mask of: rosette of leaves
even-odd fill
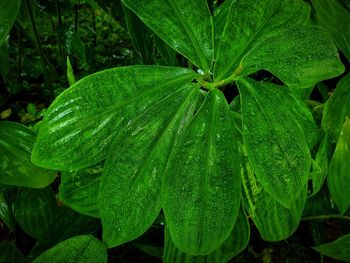
[[[310,88],[318,82],[341,74],[344,69],[331,38],[322,28],[309,25],[310,6],[301,0],[283,1],[227,0],[211,13],[205,0],[184,1],[140,0],[123,0],[124,5],[137,15],[157,36],[193,64],[194,68],[155,66],[131,66],[110,69],[93,74],[77,82],[57,97],[50,107],[42,123],[32,156],[33,163],[49,169],[72,170],[84,168],[105,160],[98,197],[99,209],[103,230],[103,239],[108,247],[114,247],[139,237],[150,227],[163,208],[171,241],[182,252],[192,255],[206,255],[218,249],[232,233],[241,205],[241,159],[238,127],[242,129],[245,159],[250,163],[250,171],[259,187],[248,186],[254,197],[248,213],[255,213],[261,204],[277,209],[284,215],[286,210],[297,215],[290,215],[297,224],[306,197],[305,190],[309,175],[311,160],[309,148],[318,140],[314,121],[306,106],[295,94],[302,88]],[[236,126],[222,89],[238,87],[240,96],[240,122]],[[250,74],[266,69],[286,85],[255,81]],[[267,206],[259,211],[260,219],[272,214]],[[275,240],[285,238],[291,231],[283,235],[270,238]],[[204,93],[204,100],[198,96]],[[259,223],[258,227],[269,224]]]

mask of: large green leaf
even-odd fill
[[[241,75],[248,75],[261,69],[268,70],[289,86],[297,88],[303,88],[311,86],[322,80],[328,79],[339,75],[344,71],[344,67],[341,63],[338,56],[337,50],[330,35],[323,28],[308,26],[301,26],[294,28],[280,31],[261,42],[255,46],[245,55],[240,63],[241,71]]]
[[[14,231],[15,229],[15,223],[11,207],[9,202],[8,201],[4,192],[0,191],[0,220],[8,227],[10,231]]]
[[[335,151],[331,160],[329,166],[327,181],[330,192],[338,208],[341,213],[345,213],[350,205],[350,165],[349,167],[350,159],[350,119],[347,118],[343,126]]]
[[[217,249],[222,242],[227,238],[232,229],[239,210],[240,198],[240,173],[238,148],[234,135],[236,131],[230,118],[230,111],[224,96],[218,89],[209,92],[204,102],[191,121],[186,127],[181,137],[177,143],[169,161],[163,182],[162,191],[162,203],[171,237],[175,245],[183,252],[194,255],[206,255]]]
[[[348,74],[338,82],[336,88],[334,92],[326,103],[325,105],[322,122],[322,128],[328,132],[330,137],[330,141],[335,144],[338,140],[344,122],[346,117],[350,117],[350,74]]]
[[[293,103],[284,87],[269,83],[257,82],[249,78],[242,79],[238,81],[241,99],[243,130],[244,143],[246,147],[249,160],[256,175],[264,190],[284,206],[288,208],[292,207],[308,181],[311,159],[306,139],[301,127],[293,113],[293,108],[300,105]]]
[[[55,246],[42,254],[33,261],[33,263],[45,263],[49,262],[62,263],[95,263],[97,262],[102,263],[107,262],[107,253],[106,248],[102,242],[91,235],[80,235],[82,236],[77,236],[64,241]]]
[[[206,73],[210,70],[213,58],[213,28],[211,15],[207,4],[205,0],[194,0],[190,1],[184,0],[123,0],[126,6],[135,12],[143,21],[147,25],[167,43],[172,47],[191,61]]]
[[[350,12],[344,8],[338,0],[312,0],[312,5],[316,12],[316,19],[318,23],[326,28],[332,35],[335,41],[338,46],[344,53],[348,60],[350,61]]]
[[[175,141],[186,123],[193,115],[197,101],[199,90],[198,85],[184,85],[168,95],[161,100],[154,102],[152,107],[145,113],[134,119],[128,127],[120,133],[111,147],[107,158],[102,177],[100,193],[100,212],[103,228],[103,238],[108,247],[116,246],[136,238],[145,232],[151,225],[158,215],[161,209],[160,191],[163,174]]]
[[[82,214],[95,217],[99,217],[98,197],[100,184],[100,178],[102,174],[102,165],[97,165],[97,166],[86,168],[79,170],[63,171],[61,175],[61,180],[59,188],[59,196],[65,205]]]
[[[14,203],[14,214],[16,219],[18,223],[25,232],[29,235],[35,238],[39,238],[42,237],[46,230],[53,221],[56,213],[56,201],[54,193],[50,188],[36,189],[24,188],[20,188],[16,199]]]
[[[233,229],[230,234],[224,242],[214,251],[208,255],[204,256],[194,256],[188,255],[180,251],[174,244],[171,239],[168,228],[165,226],[165,241],[163,257],[163,262],[166,263],[223,263],[227,262],[238,254],[245,249],[248,243],[250,235],[250,229],[249,222],[242,207],[239,213]]]
[[[350,262],[350,234],[343,236],[332,242],[313,247],[315,250],[324,255],[335,259],[347,262]]]
[[[195,76],[193,71],[183,68],[177,68],[154,66],[133,66],[110,69],[93,74],[79,81],[61,94],[50,106],[41,125],[37,141],[32,154],[32,160],[35,164],[45,167],[66,170],[83,168],[97,163],[106,157],[112,138],[122,129],[135,118],[147,111],[154,103],[184,84],[192,81]]]
[[[35,134],[30,130],[24,126],[17,123],[5,121],[0,121],[0,183],[12,185],[36,188],[41,188],[50,184],[56,176],[54,171],[49,171],[33,165],[30,160],[30,156],[32,151],[35,139]]]
[[[302,192],[296,200],[291,204],[289,209],[284,207],[265,191],[257,179],[246,156],[244,145],[242,151],[244,153],[242,157],[242,184],[244,205],[259,231],[261,236],[263,239],[271,242],[285,239],[291,235],[297,228],[301,218],[306,199],[307,191],[307,186],[304,185]]]
[[[0,48],[6,39],[15,21],[21,5],[22,0],[1,0],[0,5]]]
[[[308,17],[309,9],[306,3],[298,0],[292,0],[288,1],[282,0],[262,0],[258,1],[252,0],[237,0],[232,3],[218,49],[215,60],[214,73],[215,80],[221,80],[231,75],[239,67],[240,61],[245,54],[253,47],[279,30],[284,29],[290,26],[303,25]]]

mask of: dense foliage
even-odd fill
[[[320,262],[350,261],[350,66],[350,2],[346,0],[274,0],[229,0],[221,1],[191,0],[113,0],[1,0],[0,5],[0,179],[0,262],[140,262],[144,261],[183,262]]]

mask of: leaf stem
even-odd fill
[[[323,215],[311,216],[305,217],[301,219],[302,221],[315,220],[320,220],[333,219],[337,219],[350,220],[350,216],[343,215],[337,214],[325,214],[327,215]]]

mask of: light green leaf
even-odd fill
[[[21,5],[22,0],[1,0],[0,5],[0,48],[6,39],[15,21]]]
[[[166,263],[225,263],[237,255],[246,248],[249,240],[250,233],[250,229],[249,222],[242,206],[233,229],[230,234],[224,242],[214,251],[210,254],[205,256],[194,256],[188,255],[180,251],[174,244],[171,239],[168,228],[165,226],[165,241],[163,257],[163,262]]]
[[[215,80],[221,80],[230,76],[237,69],[243,56],[253,47],[276,32],[287,27],[300,25],[305,23],[308,18],[309,8],[307,4],[298,0],[292,0],[288,1],[282,0],[262,0],[258,1],[252,0],[238,0],[233,2],[230,9],[224,31],[221,38],[216,56],[214,70],[214,76]]]
[[[344,53],[348,60],[350,61],[350,12],[343,7],[339,1],[335,0],[312,0],[311,3],[316,12],[316,19],[319,24],[327,29],[332,35],[335,41],[338,46]]]
[[[33,263],[45,263],[49,262],[62,263],[95,263],[97,262],[102,263],[107,262],[107,253],[106,248],[103,243],[91,235],[80,235],[82,236],[77,236],[64,241],[55,246],[42,254],[33,261]]]
[[[213,58],[213,28],[211,15],[207,4],[205,0],[194,0],[190,1],[184,0],[123,0],[123,3],[138,15],[141,19],[147,25],[167,43],[173,48],[191,61],[206,73],[210,70]]]
[[[163,174],[175,141],[185,125],[193,115],[197,101],[199,90],[198,85],[185,85],[170,93],[165,98],[154,102],[147,112],[134,119],[117,137],[111,147],[107,158],[102,177],[100,193],[100,212],[103,229],[103,239],[108,247],[113,247],[134,239],[144,233],[152,224],[158,215],[161,209],[160,191]]]
[[[242,145],[244,154],[242,157],[242,184],[244,205],[259,231],[262,238],[267,241],[273,242],[285,239],[294,233],[297,228],[301,218],[306,199],[307,191],[307,187],[305,184],[301,193],[297,199],[291,204],[289,209],[284,207],[266,192],[256,177],[249,162],[244,149]]]
[[[55,195],[51,188],[35,189],[26,188],[22,188],[18,191],[16,199],[14,203],[14,214],[16,219],[18,223],[25,232],[32,237],[36,238],[40,238],[45,232],[48,227],[53,221],[56,214],[56,202]]]
[[[262,69],[266,70],[272,73],[289,86],[297,89],[309,87],[314,85],[319,81],[338,76],[344,71],[344,67],[341,63],[338,56],[337,50],[330,35],[323,28],[308,26],[298,26],[300,27],[280,31],[261,42],[249,51],[243,58],[240,64],[241,70],[241,75],[248,75]]]
[[[55,169],[67,170],[83,168],[97,163],[106,157],[112,138],[122,129],[135,118],[147,111],[154,103],[183,85],[192,81],[196,75],[193,71],[183,68],[177,68],[154,66],[133,66],[110,69],[93,74],[79,81],[58,96],[49,108],[41,124],[37,141],[32,154],[32,161],[38,165]]]
[[[15,229],[15,223],[11,207],[6,197],[6,195],[4,192],[0,191],[0,220],[8,227],[10,231],[14,231]]]
[[[230,120],[231,114],[224,96],[220,91],[214,90],[209,92],[204,102],[191,121],[186,127],[181,137],[177,143],[169,161],[163,182],[162,191],[162,204],[172,240],[179,249],[187,254],[198,255],[206,255],[217,249],[228,236],[232,229],[239,211],[240,197],[240,175],[238,146],[234,136],[236,131],[233,124]]]
[[[249,78],[242,78],[238,82],[241,99],[243,130],[244,143],[246,147],[248,158],[255,173],[264,190],[284,206],[287,208],[291,208],[305,187],[308,179],[311,162],[311,158],[306,139],[301,127],[293,113],[293,108],[300,106],[288,97],[284,87],[269,83],[257,82]]]
[[[348,74],[338,82],[336,88],[334,92],[326,103],[325,105],[322,122],[322,128],[329,133],[329,137],[330,141],[334,144],[338,141],[342,127],[346,117],[350,117],[350,74]]]
[[[100,183],[100,178],[103,170],[102,165],[97,165],[97,166],[86,168],[79,170],[63,171],[61,175],[61,180],[59,188],[59,196],[65,205],[82,214],[98,218],[99,216],[98,198]]]
[[[67,73],[67,79],[70,86],[73,86],[71,85],[75,84],[76,80],[74,75],[74,71],[71,64],[69,57],[68,55],[67,57],[67,62],[66,60],[67,66],[67,70],[66,75]]]
[[[342,214],[346,212],[350,205],[350,165],[349,167],[350,159],[350,119],[346,118],[343,126],[341,132],[335,151],[331,160],[329,166],[327,181],[330,192],[339,210]]]
[[[315,247],[313,247],[313,249],[326,256],[339,260],[347,262],[350,262],[350,234],[343,236],[332,242],[323,244]]]
[[[40,188],[45,187],[51,183],[56,176],[55,171],[49,171],[33,165],[30,160],[30,156],[32,151],[35,139],[35,134],[23,125],[17,123],[5,121],[0,121],[0,183],[4,184],[36,188]]]

